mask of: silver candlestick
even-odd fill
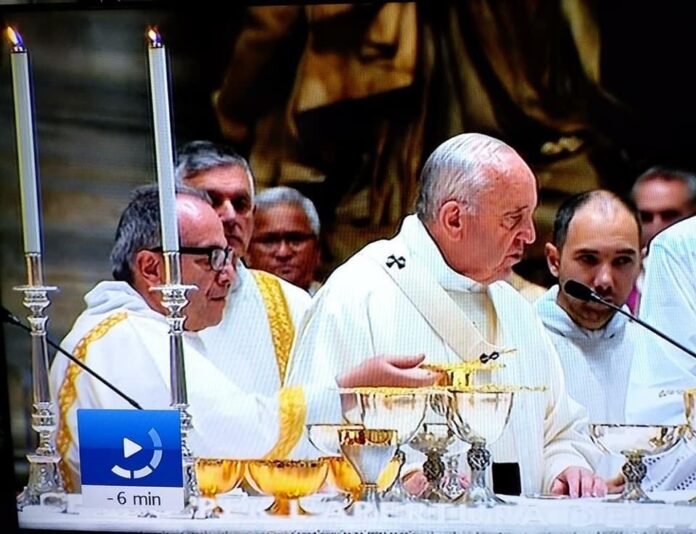
[[[54,437],[57,427],[55,408],[50,395],[48,375],[48,354],[46,338],[46,323],[48,318],[44,315],[44,311],[50,304],[47,293],[58,288],[43,285],[42,259],[40,253],[24,253],[27,270],[27,285],[12,288],[24,293],[23,305],[31,311],[27,318],[31,327],[32,401],[32,429],[38,433],[39,443],[34,453],[26,455],[29,462],[29,477],[27,485],[17,499],[17,508],[21,510],[28,505],[43,505],[64,513],[67,508],[67,500],[59,465],[61,458],[54,446]]]
[[[188,435],[192,429],[192,418],[188,410],[188,401],[185,370],[184,351],[182,335],[184,330],[184,322],[186,318],[181,312],[188,303],[186,291],[199,289],[194,285],[188,285],[182,284],[180,255],[179,251],[166,251],[163,253],[165,266],[165,285],[152,287],[152,291],[160,291],[162,295],[162,304],[169,312],[166,318],[169,328],[171,406],[179,411],[181,424],[182,465],[184,478],[184,488],[185,510],[195,516],[198,509],[197,502],[201,495],[197,480],[195,469],[195,459],[188,445]]]

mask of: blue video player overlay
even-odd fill
[[[183,487],[180,423],[180,416],[178,410],[113,410],[79,409],[77,413],[78,423],[78,437],[82,485],[170,487]]]

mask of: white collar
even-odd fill
[[[404,218],[400,232],[412,256],[422,263],[445,290],[475,293],[487,292],[488,287],[465,276],[456,272],[446,262],[439,248],[416,214]]]

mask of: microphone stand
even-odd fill
[[[143,410],[142,406],[105,379],[95,371],[76,358],[56,343],[46,334],[46,341],[50,346],[63,355],[114,392],[136,409]],[[31,329],[23,324],[21,321],[2,306],[0,306],[0,321],[16,326],[25,331],[31,333]]]
[[[625,316],[630,320],[639,324],[650,331],[683,351],[696,359],[696,352],[689,349],[682,344],[658,330],[652,326],[617,306],[603,299],[593,291],[589,296],[590,300],[604,305]]]

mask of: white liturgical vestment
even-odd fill
[[[299,437],[296,427],[311,421],[321,421],[340,413],[340,401],[334,393],[306,388],[289,388],[271,396],[253,395],[244,391],[222,374],[205,355],[205,348],[198,334],[187,331],[183,336],[188,399],[193,423],[190,444],[193,455],[201,457],[258,458],[268,454],[277,457],[287,456]],[[88,307],[78,318],[62,346],[141,405],[144,409],[168,409],[170,405],[169,342],[168,327],[164,316],[153,310],[131,286],[123,282],[101,282],[84,297]],[[52,394],[56,397],[59,416],[59,428],[56,441],[72,489],[77,489],[79,478],[79,453],[77,439],[77,410],[81,408],[131,408],[124,400],[73,363],[58,355],[51,366],[50,381]]]
[[[227,300],[222,320],[219,324],[201,331],[200,336],[205,344],[207,356],[226,378],[243,391],[268,396],[277,393],[281,386],[281,380],[279,372],[278,351],[284,351],[285,347],[277,346],[278,338],[274,344],[273,329],[274,323],[290,320],[291,324],[282,324],[291,334],[281,342],[287,345],[287,354],[289,354],[292,337],[311,301],[311,297],[303,290],[271,274],[263,273],[277,282],[281,291],[272,296],[273,309],[271,318],[260,289],[250,270],[238,261],[237,268],[237,281]],[[285,306],[288,313],[282,313]]]
[[[696,352],[696,217],[691,217],[664,230],[651,241],[645,267],[645,278],[640,307],[640,318],[691,350]],[[696,359],[648,331],[641,333],[631,373],[630,386],[627,398],[627,421],[631,423],[652,424],[685,424],[685,409],[682,390],[696,387]],[[649,480],[646,489],[696,489],[696,446],[692,437],[688,444],[683,442],[660,457],[659,462],[647,458]]]
[[[408,216],[396,238],[370,244],[336,270],[315,297],[302,323],[291,362],[287,384],[334,384],[339,373],[375,355],[411,355],[425,353],[427,363],[456,363],[481,356],[481,344],[467,342],[463,324],[480,323],[485,314],[480,305],[490,301],[495,321],[480,338],[492,333],[500,349],[516,349],[515,353],[503,354],[498,360],[505,368],[479,373],[475,381],[510,385],[547,386],[546,391],[515,393],[510,421],[501,438],[489,447],[496,462],[516,462],[520,464],[523,493],[549,491],[551,484],[562,471],[571,466],[588,467],[600,457],[584,431],[587,423],[584,410],[567,395],[560,362],[543,326],[528,302],[504,281],[484,286],[457,273],[447,265],[434,241],[416,216]],[[449,310],[439,317],[449,342],[431,326],[431,319],[442,309]],[[409,297],[395,279],[402,275],[408,279]],[[467,298],[471,292],[485,297]]]
[[[564,371],[568,391],[571,397],[586,408],[590,423],[625,423],[625,405],[629,375],[639,327],[619,313],[614,314],[605,326],[596,330],[588,330],[578,325],[557,302],[559,287],[555,285],[535,303],[535,307],[559,355]],[[597,468],[599,474],[605,478],[614,478],[625,461],[621,455],[604,455],[603,460]]]
[[[535,304],[535,308],[546,328],[554,345],[558,352],[565,374],[567,389],[571,397],[586,408],[590,422],[603,423],[623,423],[625,419],[625,402],[628,386],[629,373],[636,343],[638,325],[631,323],[625,316],[615,313],[605,326],[596,330],[588,330],[575,323],[556,301],[559,288],[555,285]]]

